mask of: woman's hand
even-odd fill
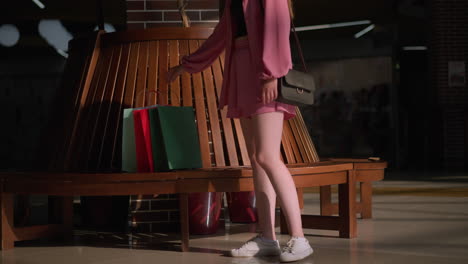
[[[177,77],[185,71],[185,69],[181,66],[183,65],[176,65],[178,66],[171,67],[168,71],[167,75],[167,79],[169,82],[170,83],[174,81]]]
[[[278,94],[277,87],[277,78],[273,78],[271,79],[266,79],[268,80],[261,79],[262,85],[262,102],[263,104],[267,104],[273,101],[277,98]]]

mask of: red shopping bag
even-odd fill
[[[246,191],[242,192],[226,192],[228,208],[230,218],[231,222],[238,223],[253,223],[258,221],[258,217],[256,205],[256,199],[254,191]]]
[[[134,123],[135,139],[135,145],[137,165],[137,172],[154,172],[154,166],[152,149],[151,136],[149,115],[148,108],[140,109],[133,110]],[[153,108],[158,106],[154,106]]]
[[[132,112],[134,124],[134,133],[135,153],[137,166],[137,172],[154,172],[155,170],[153,155],[151,135],[151,130],[149,114],[149,110],[162,105],[160,104],[156,104],[152,105],[148,101],[149,98],[148,93],[154,92],[157,93],[160,91],[150,91],[143,90],[137,93],[137,95],[140,96],[144,93],[146,98],[146,106],[138,108],[134,108]]]

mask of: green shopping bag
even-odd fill
[[[202,166],[198,133],[196,128],[194,111],[193,107],[167,106],[159,106],[156,108],[149,109],[150,126],[154,165],[155,171],[165,171],[177,169],[182,169],[201,168]]]
[[[123,110],[122,144],[122,171],[127,172],[136,172],[137,170],[136,154],[135,147],[134,121],[132,112],[134,108],[128,108]]]

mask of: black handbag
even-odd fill
[[[286,75],[278,78],[277,84],[278,91],[278,95],[275,101],[294,105],[299,106],[306,106],[314,104],[314,95],[316,87],[315,82],[313,76],[307,73],[307,69],[303,55],[300,45],[299,40],[296,33],[295,28],[292,17],[291,18],[291,28],[293,31],[300,56],[304,70],[305,71],[294,70],[296,69],[290,69]],[[262,0],[260,0],[263,9],[264,11]]]
[[[313,76],[307,73],[307,69],[303,55],[293,22],[291,17],[291,27],[293,31],[300,56],[304,70],[305,71],[294,70],[296,69],[290,69],[286,75],[278,78],[278,96],[276,101],[279,102],[290,104],[298,106],[306,106],[314,104],[314,95],[316,87],[315,82]]]

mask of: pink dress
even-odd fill
[[[255,114],[273,111],[283,111],[285,121],[295,116],[295,106],[274,101],[268,104],[262,104],[260,99],[261,86],[260,79],[278,78],[284,76],[292,67],[289,39],[290,29],[290,18],[287,0],[242,0],[245,21],[248,34],[248,39],[233,39],[237,24],[232,24],[230,7],[232,0],[226,0],[224,12],[210,37],[194,52],[181,58],[181,63],[185,70],[190,73],[200,72],[212,64],[225,49],[225,60],[222,87],[218,108],[221,109],[228,104],[227,117],[250,117]],[[265,16],[260,1],[264,1]]]

